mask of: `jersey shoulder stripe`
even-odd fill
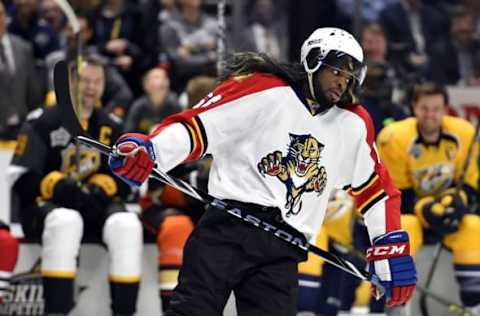
[[[400,226],[399,217],[400,219],[400,192],[394,185],[386,168],[380,162],[375,146],[375,134],[372,120],[366,109],[359,105],[348,105],[344,109],[356,115],[362,120],[365,125],[366,131],[366,142],[370,149],[370,156],[374,163],[374,171],[364,183],[352,189],[352,194],[355,199],[355,203],[359,211],[364,214],[375,205],[386,198],[385,206],[386,228],[387,232],[396,229]]]
[[[248,75],[233,77],[219,84],[214,90],[197,104],[194,108],[168,117],[155,128],[150,135],[151,138],[157,135],[168,126],[174,123],[181,123],[187,130],[191,140],[191,151],[185,162],[201,158],[207,150],[208,146],[208,140],[204,126],[198,115],[204,112],[222,106],[228,106],[229,103],[246,96],[273,88],[289,86],[286,82],[277,77],[270,74],[260,73],[253,73]]]

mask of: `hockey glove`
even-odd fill
[[[113,178],[108,174],[95,174],[89,178],[85,187],[87,194],[85,197],[83,208],[81,212],[85,218],[92,220],[100,218],[106,214],[106,210],[111,203],[113,198],[117,192],[117,184]]]
[[[461,191],[457,193],[453,190],[447,190],[439,199],[435,199],[432,197],[426,197],[419,200],[415,206],[415,212],[423,223],[425,227],[429,228],[441,236],[443,236],[457,231],[461,219],[466,212],[466,208],[467,198],[465,192]]]
[[[155,156],[153,146],[147,135],[136,133],[128,133],[121,136],[117,141],[114,148],[119,157],[110,157],[109,164],[112,171],[124,181],[131,186],[140,186],[149,176],[155,164]]]
[[[82,184],[74,179],[67,177],[67,175],[59,171],[52,171],[43,178],[40,184],[40,192],[43,200],[50,201],[59,206],[79,210],[82,206],[85,194],[84,190],[82,190]]]
[[[387,298],[387,306],[392,307],[406,303],[412,296],[416,286],[417,278],[416,269],[412,258],[410,255],[408,234],[403,230],[398,230],[376,237],[373,241],[373,246],[367,250],[367,260],[369,264],[369,272],[376,274],[384,287]],[[377,297],[375,288],[372,288],[374,296]]]

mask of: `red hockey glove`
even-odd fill
[[[373,240],[373,246],[367,250],[367,260],[369,263],[369,272],[376,274],[379,278],[386,291],[387,299],[387,306],[390,307],[400,305],[406,303],[412,296],[416,286],[417,278],[416,269],[412,258],[409,254],[409,241],[408,234],[402,230],[398,230],[379,236]],[[377,291],[373,287],[374,297]]]
[[[136,133],[128,133],[121,136],[117,141],[114,147],[119,157],[110,157],[109,164],[112,171],[124,181],[131,186],[140,186],[149,176],[155,164],[155,156],[153,146],[147,135]]]

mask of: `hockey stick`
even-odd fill
[[[226,0],[218,0],[217,7],[217,20],[218,24],[217,45],[217,59],[216,68],[218,77],[221,77],[224,67],[226,51],[226,24],[225,20]]]
[[[479,134],[480,124],[480,119],[477,120],[475,129],[473,137],[468,149],[465,161],[460,174],[459,181],[456,183],[455,190],[456,195],[461,190],[464,183],[468,168],[470,164],[475,144]],[[439,241],[436,246],[434,252],[434,257],[431,265],[428,271],[427,278],[424,287],[424,289],[428,290],[433,279],[433,275],[436,269],[441,253],[443,249],[442,241]],[[427,295],[426,291],[423,291],[419,299],[419,304],[421,312],[423,316],[429,316],[427,305]]]
[[[434,271],[435,273],[436,269],[443,247],[442,242],[438,242],[435,247],[433,259],[428,271],[426,279],[424,286],[424,289],[428,290],[430,286],[433,279]],[[421,312],[423,316],[429,316],[426,300],[427,296],[426,292],[422,292],[420,297],[419,300],[419,305]]]
[[[81,90],[78,87],[80,83],[80,73],[82,58],[82,43],[81,36],[80,23],[72,7],[67,0],[54,0],[66,17],[69,25],[72,29],[74,35],[75,41],[75,69],[76,67],[75,76],[76,87],[75,100],[74,104],[77,105],[76,112],[79,113],[80,104],[81,100],[79,92],[77,92]],[[77,166],[78,171],[81,158],[80,157],[80,152],[78,146],[76,146],[75,151],[75,162]],[[68,52],[69,48],[67,46],[66,58],[68,58]]]
[[[150,177],[171,186],[204,203],[210,204],[215,207],[225,211],[229,214],[238,218],[252,225],[271,233],[278,238],[292,245],[305,251],[309,251],[319,256],[329,263],[363,280],[367,280],[376,286],[380,295],[384,294],[385,290],[377,276],[368,272],[358,268],[350,262],[317,247],[307,242],[303,239],[262,220],[242,209],[229,206],[226,202],[219,200],[208,194],[203,192],[183,181],[170,176],[157,168],[154,168]],[[67,65],[64,61],[60,61],[55,65],[54,72],[54,84],[59,108],[64,126],[77,140],[91,147],[108,156],[117,156],[116,151],[111,147],[90,138],[88,134],[83,130],[75,114],[70,95],[69,79]]]

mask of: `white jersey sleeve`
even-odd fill
[[[350,194],[354,197],[357,209],[363,216],[371,239],[391,231],[400,229],[400,192],[394,185],[386,169],[380,160],[374,143],[375,139],[373,125],[370,117],[367,111],[362,107],[357,105],[346,108],[353,116],[349,124],[349,138],[356,139],[356,143],[351,148],[350,154],[345,155],[345,170],[343,182],[339,185],[348,190]]]
[[[207,153],[214,154],[217,148],[221,147],[225,141],[235,145],[235,141],[247,137],[248,131],[253,129],[261,123],[261,119],[267,115],[268,106],[274,104],[276,94],[268,91],[275,88],[286,86],[285,82],[273,76],[266,74],[251,74],[253,75],[236,78],[225,81],[203,99],[192,109],[169,117],[164,121],[151,133],[150,137],[157,154],[157,163],[162,170],[170,170],[180,163],[199,159]]]

